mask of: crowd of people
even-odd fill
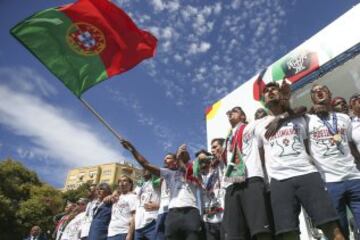
[[[108,184],[102,183],[97,186],[91,186],[88,199],[79,199],[78,203],[66,206],[65,213],[58,217],[54,236],[56,240],[76,240],[80,239],[95,240],[163,240],[190,240],[205,239],[210,240],[263,239],[300,239],[299,216],[301,209],[305,211],[313,226],[321,230],[326,239],[349,239],[349,227],[347,209],[352,212],[355,237],[360,225],[360,172],[357,166],[360,159],[360,94],[354,94],[347,103],[345,99],[340,97],[333,98],[328,86],[315,84],[310,93],[313,105],[308,112],[304,106],[292,109],[289,102],[291,94],[289,85],[284,80],[282,85],[273,82],[266,85],[263,91],[263,100],[267,109],[258,109],[255,114],[255,120],[248,123],[245,113],[239,105],[229,110],[227,114],[231,129],[227,137],[211,139],[211,153],[203,149],[198,151],[192,161],[185,144],[181,145],[176,152],[164,154],[163,167],[156,166],[148,161],[134,146],[130,141],[122,140],[121,143],[144,169],[142,183],[135,184],[129,176],[123,175],[119,179],[117,188],[114,192]]]

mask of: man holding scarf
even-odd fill
[[[256,239],[271,239],[271,234],[269,216],[266,205],[264,177],[263,171],[260,160],[256,143],[253,132],[255,128],[252,124],[246,126],[246,116],[240,107],[233,107],[227,114],[232,128],[225,142],[225,151],[227,166],[224,179],[227,185],[225,197],[225,208],[223,224],[225,232],[225,239],[229,240],[242,239],[250,239],[256,237]],[[245,145],[247,150],[246,155],[243,154],[244,147]],[[243,140],[246,136],[246,141]]]

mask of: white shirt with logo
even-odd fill
[[[114,236],[118,234],[121,234],[128,233],[131,221],[132,213],[135,212],[136,208],[137,197],[135,193],[129,192],[130,193],[120,195],[118,201],[113,204],[112,207],[111,219],[109,224],[108,231],[108,235],[109,237]]]
[[[268,171],[269,177],[278,180],[282,180],[307,174],[318,171],[312,161],[311,157],[307,154],[304,142],[307,138],[306,129],[306,120],[302,117],[285,122],[280,128],[275,135],[267,139],[265,137],[266,127],[274,118],[274,116],[267,116],[256,129],[256,134],[259,147],[263,146],[265,151],[265,160]]]
[[[151,180],[144,182],[144,184],[136,189],[137,195],[137,206],[135,216],[135,229],[141,229],[154,220],[156,220],[158,214],[158,210],[152,211],[146,211],[143,204],[151,202],[154,203],[159,203],[160,201],[160,194],[159,189],[154,189],[153,185]]]
[[[81,227],[84,221],[86,212],[82,212],[77,215],[69,222],[65,228],[61,237],[61,240],[78,240],[80,239],[80,235]]]
[[[341,136],[341,142],[338,144],[334,141],[333,136],[320,118],[316,115],[310,114],[306,116],[307,118],[309,135],[310,151],[314,159],[314,161],[323,177],[325,182],[337,182],[345,180],[358,179],[360,178],[360,173],[356,167],[354,158],[351,153],[349,143],[352,139],[352,128],[350,116],[340,113],[336,113],[337,125],[337,129]],[[326,121],[333,127],[333,114],[330,112],[329,117]]]
[[[260,177],[263,178],[264,176],[258,146],[258,142],[255,133],[256,128],[261,124],[261,122],[265,121],[264,119],[260,119],[249,123],[244,129],[242,139],[242,160],[244,161],[246,168],[246,178],[256,177]]]
[[[170,197],[170,190],[167,185],[165,180],[163,179],[161,179],[160,202],[159,211],[158,209],[158,214],[162,214],[168,212]]]
[[[167,185],[170,190],[170,194],[169,209],[174,208],[189,207],[193,207],[198,208],[196,195],[197,187],[191,183],[186,181],[184,176],[184,172],[180,170],[172,170],[165,168],[161,168],[160,171],[161,177],[165,179]]]
[[[213,188],[209,191],[203,190],[203,203],[204,211],[203,218],[204,222],[213,223],[218,223],[222,222],[224,211],[219,211],[214,214],[207,214],[207,212],[213,210],[210,208],[218,208],[225,209],[225,199],[226,187],[228,184],[224,182],[224,174],[225,168],[219,164],[215,169],[211,169],[209,173],[205,175],[203,174],[201,175],[202,181],[205,186],[209,179],[212,175],[216,176],[214,181]]]
[[[88,203],[85,212],[85,214],[83,223],[81,227],[81,238],[83,238],[88,237],[92,220],[93,218],[94,208],[96,207],[96,203],[99,201],[95,199],[95,200],[92,201]]]

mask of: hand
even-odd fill
[[[187,150],[187,145],[185,144],[181,144],[183,145],[180,145],[176,153],[176,158],[182,160],[184,162],[186,162],[191,159],[190,158],[189,154]]]
[[[112,196],[110,195],[108,196],[106,196],[102,201],[107,204],[113,203],[112,202]]]
[[[328,110],[327,106],[320,104],[314,104],[312,108],[315,114],[327,113],[328,111]]]
[[[211,161],[210,166],[213,168],[217,166],[218,166],[218,165],[220,162],[219,158],[215,156],[213,160]]]
[[[300,106],[299,106],[293,109],[295,115],[301,116],[305,114],[307,111],[307,107],[302,105]]]
[[[124,148],[131,152],[132,152],[136,151],[135,147],[128,141],[124,139],[119,142],[123,145]]]
[[[291,95],[291,89],[290,84],[286,81],[289,81],[285,78],[284,78],[280,87],[280,91],[284,100],[289,100]]]
[[[105,203],[106,204],[115,203],[118,199],[118,197],[114,195],[110,195],[106,197],[103,199],[104,204]]]
[[[265,134],[265,138],[268,139],[276,134],[280,127],[283,122],[283,120],[287,118],[289,116],[285,115],[280,116],[282,117],[278,116],[276,117],[266,126],[266,130],[267,129]]]
[[[155,203],[154,203],[151,201],[150,201],[146,203],[145,202],[144,207],[146,211],[154,211],[158,209],[159,209],[159,204]]]

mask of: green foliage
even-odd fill
[[[18,211],[16,213],[16,218],[19,224],[29,230],[33,225],[39,225],[44,230],[52,230],[54,225],[52,221],[52,217],[63,209],[63,201],[61,193],[59,191],[48,185],[45,184],[41,186],[33,186],[30,191],[30,198],[20,203]]]
[[[88,188],[89,190],[90,185],[89,183],[85,183],[81,185],[76,189],[69,190],[63,193],[63,197],[64,199],[72,202],[76,202],[79,198],[87,198],[89,194]]]
[[[22,239],[29,231],[32,226],[38,225],[42,228],[44,233],[48,230],[52,231],[54,226],[52,220],[52,216],[60,212],[64,204],[62,193],[58,190],[40,181],[36,173],[27,169],[19,162],[9,159],[0,162],[0,218],[1,240],[14,239]]]

